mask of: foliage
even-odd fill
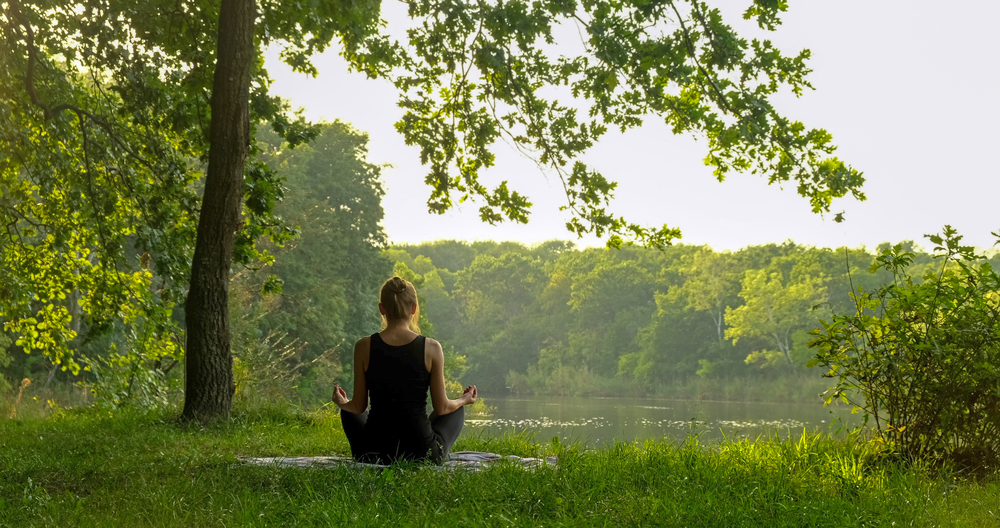
[[[326,384],[351,365],[350,349],[341,343],[377,328],[378,315],[373,302],[378,282],[390,272],[392,265],[378,254],[386,236],[378,224],[382,217],[380,167],[365,161],[367,136],[339,122],[321,124],[316,142],[293,149],[275,133],[263,130],[258,134],[260,158],[284,176],[283,183],[290,186],[273,210],[301,233],[303,237],[282,246],[260,241],[257,246],[270,265],[259,263],[234,275],[233,287],[241,304],[233,310],[234,325],[262,296],[248,290],[264,291],[273,276],[284,277],[282,290],[272,308],[254,320],[257,343],[250,343],[243,330],[234,328],[234,351],[271,350],[275,338],[284,334],[286,341],[296,341],[294,357],[286,360],[301,363],[299,385],[310,401],[328,397]],[[146,306],[136,300],[119,308],[119,322],[111,311],[104,323],[85,309],[78,310],[68,328],[78,328],[82,335],[68,344],[85,372],[72,379],[85,380],[102,405],[162,406],[181,378],[173,368],[182,357],[182,337],[172,317],[173,305],[163,305],[162,296],[178,283],[155,272],[155,258],[147,256],[129,264],[139,267],[142,280],[132,285],[132,292],[152,303]],[[76,301],[88,302],[85,293],[69,291],[64,305],[68,313]],[[262,377],[268,368],[261,364],[250,369],[245,360],[240,375],[246,377],[251,370]],[[158,297],[149,289],[152,281],[166,285]],[[329,352],[347,349],[344,365]],[[292,398],[296,383],[287,383],[282,394]],[[151,311],[168,324],[164,326],[142,314]],[[93,251],[87,257],[106,273]],[[0,355],[0,368],[6,367],[12,358]],[[19,370],[16,375],[27,376],[35,373]],[[9,344],[0,340],[4,352]]]
[[[512,370],[508,375],[506,381],[508,385],[515,394],[527,393],[544,394],[563,396],[589,396],[599,394],[599,389],[596,384],[597,378],[586,366],[578,368],[558,364],[547,373],[541,371],[537,366],[529,366],[525,375]]]
[[[186,341],[172,315],[175,302],[186,294],[200,203],[201,170],[207,159],[213,95],[216,44],[230,27],[219,27],[219,2],[129,2],[97,0],[63,3],[12,0],[5,2],[0,27],[0,148],[10,155],[0,161],[0,219],[7,230],[0,241],[0,257],[5,269],[19,270],[3,281],[0,307],[6,329],[18,335],[18,346],[26,351],[39,350],[77,375],[80,342],[136,319],[156,327],[156,334],[173,334]],[[248,3],[259,29],[252,54],[242,56],[250,71],[249,128],[266,123],[293,147],[316,136],[317,128],[289,116],[287,105],[267,93],[271,81],[263,68],[262,51],[273,42],[285,43],[284,60],[301,71],[311,71],[306,57],[339,38],[346,54],[372,50],[361,42],[375,31],[378,21],[378,2],[355,2],[348,6],[324,4],[305,10],[277,2]],[[283,195],[278,176],[260,161],[248,163],[227,202],[242,204],[235,249],[229,244],[217,269],[228,270],[230,251],[237,264],[268,263],[271,256],[255,247],[263,236],[280,245],[294,234],[272,211]],[[226,360],[216,364],[228,371],[228,332],[223,328],[217,337]],[[271,280],[265,287],[274,291],[279,283]],[[228,372],[211,378],[229,380]]]
[[[682,297],[688,302],[686,308],[709,313],[716,325],[716,331],[719,341],[724,340],[724,319],[726,307],[736,302],[731,297],[735,284],[740,278],[733,270],[738,266],[730,252],[715,252],[707,247],[693,254],[684,256],[683,264],[678,271],[685,277],[683,284],[670,290],[670,294]]]
[[[176,300],[183,297],[190,268],[198,206],[199,159],[205,149],[207,99],[204,92],[210,85],[214,33],[203,34],[207,20],[196,12],[215,13],[214,6],[167,7],[164,3],[100,2],[58,4],[10,1],[0,28],[4,44],[0,49],[1,69],[0,144],[7,155],[0,163],[3,190],[0,213],[7,231],[0,242],[0,259],[13,273],[5,277],[0,305],[8,330],[19,334],[19,346],[26,351],[39,350],[75,373],[80,369],[72,342],[81,332],[79,319],[85,318],[91,333],[99,333],[118,321],[140,318],[157,327],[156,332],[180,334],[170,315]],[[281,104],[257,92],[258,118],[266,119],[282,114]],[[257,228],[260,217],[251,205],[247,212],[248,228]],[[163,11],[172,12],[170,24],[164,24]]]
[[[509,464],[477,472],[445,472],[419,466],[399,466],[386,470],[342,467],[320,471],[240,465],[235,456],[327,456],[349,451],[335,412],[300,414],[280,408],[237,408],[231,421],[204,430],[177,428],[166,411],[147,416],[71,412],[56,420],[0,421],[0,524],[13,526],[140,525],[174,526],[207,525],[282,525],[293,519],[302,524],[332,525],[621,526],[643,525],[800,527],[881,526],[988,526],[996,524],[1000,485],[995,475],[978,482],[944,470],[933,474],[918,466],[897,465],[879,458],[881,446],[859,440],[839,441],[809,434],[704,445],[694,438],[684,442],[660,441],[637,445],[621,443],[592,450],[511,434],[500,437],[461,436],[455,448],[527,456],[559,453],[559,468],[526,471]]]
[[[273,43],[282,47],[281,59],[301,73],[318,74],[309,57],[339,39],[342,55],[359,71],[390,78],[400,92],[405,115],[396,127],[430,167],[430,211],[441,213],[457,199],[480,198],[483,221],[527,221],[529,201],[503,182],[490,190],[479,180],[479,171],[493,164],[492,146],[503,134],[559,175],[567,193],[571,233],[605,235],[611,248],[635,241],[662,248],[681,234],[676,228],[640,226],[607,210],[616,184],[581,162],[579,157],[612,126],[626,130],[651,114],[665,120],[676,134],[695,132],[708,138],[707,162],[720,180],[733,171],[767,174],[770,183],[794,181],[815,212],[829,212],[833,199],[851,194],[860,199],[861,174],[834,157],[830,134],[778,115],[769,98],[784,88],[799,96],[808,85],[807,50],[787,58],[768,41],[745,41],[723,22],[719,11],[700,1],[628,4],[544,2],[459,4],[426,0],[410,2],[409,16],[417,21],[404,46],[383,35],[377,0],[310,4],[309,8],[281,2],[248,2],[252,51],[242,59],[249,69],[249,129],[266,124],[292,147],[316,138],[319,128],[289,115],[287,105],[271,95],[261,51]],[[221,100],[226,78],[215,71],[216,45],[235,28],[220,26],[218,2],[87,0],[58,4],[28,0],[8,0],[0,26],[0,147],[11,155],[0,161],[0,220],[7,228],[0,240],[0,262],[16,272],[4,278],[0,306],[6,330],[17,335],[20,349],[41,351],[76,375],[87,361],[77,361],[81,341],[137,319],[154,328],[155,343],[186,342],[172,312],[187,288],[200,205],[201,170],[207,159],[212,100]],[[266,237],[279,247],[296,234],[274,210],[285,194],[280,177],[254,147],[239,188],[220,198],[220,203],[242,202],[235,245],[194,266],[228,270],[230,254],[237,265],[273,264],[273,255],[257,244]],[[554,27],[579,23],[586,35],[583,54],[551,54]],[[201,357],[200,306],[225,306],[225,288],[216,288],[218,300],[188,303],[194,366]],[[744,15],[773,31],[787,7],[784,2],[756,2]],[[562,86],[589,103],[588,117],[543,95],[544,88]],[[224,322],[205,329],[221,356],[228,356],[227,333]],[[131,362],[155,364],[168,353],[179,361],[184,351],[176,346]],[[229,380],[228,360],[212,362],[226,372],[204,378]],[[271,277],[261,285],[268,293],[280,290],[279,278]],[[363,323],[367,311],[352,314],[353,323]]]
[[[720,181],[733,171],[766,174],[771,184],[795,180],[799,194],[809,199],[814,212],[829,212],[832,200],[850,193],[863,200],[861,174],[834,157],[830,134],[777,114],[769,98],[784,88],[798,95],[811,86],[807,80],[809,51],[786,57],[769,41],[741,39],[722,19],[721,12],[701,1],[567,3],[562,1],[457,3],[437,0],[410,1],[409,15],[421,22],[408,31],[408,46],[399,46],[394,70],[379,70],[366,61],[369,73],[388,76],[402,93],[399,104],[407,112],[396,126],[408,143],[421,148],[421,161],[430,168],[426,180],[433,188],[428,204],[430,212],[443,213],[456,201],[481,197],[480,217],[487,222],[526,221],[531,203],[504,181],[490,190],[479,178],[480,172],[494,164],[493,144],[503,136],[557,175],[563,183],[572,217],[566,227],[578,235],[589,232],[606,237],[609,248],[636,241],[661,248],[681,235],[677,228],[640,226],[606,209],[617,185],[579,159],[611,126],[623,131],[640,125],[648,115],[663,119],[675,134],[696,133],[708,139],[706,162]],[[767,31],[775,30],[787,3],[756,1],[743,15]],[[575,30],[583,42],[583,52],[557,45],[558,32]],[[566,85],[565,96],[586,101],[584,110],[558,102],[548,89]]]
[[[282,291],[276,295],[275,307],[259,320],[264,334],[287,335],[288,340],[298,340],[300,361],[309,362],[332,353],[343,374],[349,376],[353,366],[353,343],[358,337],[377,331],[380,318],[377,308],[378,288],[392,272],[392,263],[380,254],[386,243],[386,235],[380,223],[383,217],[381,199],[384,194],[381,177],[383,167],[367,161],[368,136],[339,121],[318,124],[319,134],[312,143],[293,148],[274,133],[264,130],[258,133],[259,158],[284,178],[285,198],[273,208],[283,221],[295,226],[300,236],[280,247],[265,243],[260,246],[274,254],[275,263],[243,278],[261,287],[266,276],[275,275],[282,279]],[[328,398],[328,387],[315,386],[314,392]],[[306,378],[305,383],[317,384],[316,378]]]
[[[846,390],[857,390],[862,399],[851,402],[874,421],[877,435],[904,456],[919,458],[954,458],[969,464],[1000,464],[1000,350],[1000,274],[970,247],[961,245],[961,236],[948,225],[940,235],[928,235],[940,264],[937,270],[929,270],[920,278],[915,278],[906,270],[916,256],[901,245],[885,248],[872,266],[890,271],[894,281],[868,291],[859,289],[852,294],[857,307],[852,313],[836,314],[833,320],[814,332],[815,362],[824,367],[835,382],[826,403],[842,398]]]
[[[743,337],[760,337],[768,339],[778,350],[755,350],[744,360],[749,364],[763,361],[765,367],[783,363],[790,366],[795,364],[792,354],[793,342],[792,337],[795,330],[816,324],[817,314],[809,313],[827,301],[825,288],[822,284],[822,277],[800,276],[793,282],[785,283],[779,272],[770,272],[763,270],[747,271],[742,283],[740,295],[745,301],[744,305],[737,308],[727,307],[725,317],[729,327],[725,332],[726,337],[733,339],[734,344]]]
[[[282,328],[269,325],[266,320],[282,309],[282,303],[278,294],[260,294],[256,282],[236,276],[230,288],[230,306],[235,389],[234,398],[239,402],[246,401],[259,402],[288,400],[294,397],[304,374],[316,380],[324,392],[336,382],[341,372],[341,366],[334,356],[332,348],[314,357],[303,353],[304,344],[299,340],[281,332]],[[310,394],[313,400],[328,401],[329,393],[322,395]]]
[[[0,332],[0,369],[10,366],[12,359],[8,352],[8,347],[12,344],[12,340],[4,334]],[[2,370],[0,370],[0,394],[5,393],[11,386],[6,378],[2,373]]]
[[[218,13],[218,3],[88,1],[56,4],[13,0],[6,2],[0,25],[0,148],[7,154],[0,162],[0,218],[6,229],[0,240],[0,261],[8,271],[0,288],[0,309],[6,330],[17,335],[17,347],[26,352],[39,351],[76,375],[86,366],[101,369],[101,379],[109,380],[123,371],[138,375],[136,364],[155,365],[167,354],[180,361],[184,336],[173,315],[175,304],[186,294],[199,207],[199,189],[206,152]],[[369,5],[358,4],[338,17],[290,19],[303,12],[264,2],[258,15],[264,29],[261,46],[278,39],[311,51],[320,50],[338,32],[350,50],[377,19]],[[262,235],[281,244],[293,234],[271,212],[283,192],[275,174],[259,163],[249,164],[242,193],[245,200],[235,258],[241,265],[270,257],[253,246]],[[293,146],[316,135],[315,128],[287,116],[287,105],[267,94],[268,74],[256,63],[251,101],[253,123],[267,122]],[[122,354],[101,352],[86,358],[81,351],[88,342],[138,322],[156,336]],[[321,26],[331,18],[338,31]]]
[[[460,274],[455,286],[458,291],[462,292],[461,299],[465,308],[466,316],[470,323],[488,329],[504,323],[523,314],[543,287],[545,275],[537,259],[513,253],[507,253],[498,258],[485,255],[479,256]]]
[[[131,406],[147,409],[166,408],[171,404],[170,394],[178,391],[180,383],[179,371],[173,372],[180,361],[179,345],[172,334],[157,333],[155,326],[146,321],[129,321],[133,324],[123,324],[108,347],[106,353],[92,358],[86,368],[93,373],[93,381],[86,386],[95,397],[99,407],[109,409]]]
[[[512,243],[439,241],[426,244],[395,246],[385,252],[398,270],[417,282],[421,301],[421,324],[429,323],[441,342],[467,361],[461,381],[478,385],[485,394],[513,391],[520,393],[625,395],[671,393],[671,386],[687,387],[684,392],[702,398],[746,397],[771,400],[758,387],[788,395],[773,382],[786,378],[809,390],[795,390],[796,398],[817,397],[805,366],[811,356],[807,334],[829,310],[846,310],[850,298],[836,289],[855,281],[874,286],[892,277],[881,270],[870,274],[856,265],[873,261],[874,256],[862,248],[833,250],[792,244],[751,246],[735,252],[716,252],[708,247],[674,245],[662,251],[632,247],[620,250],[578,249],[550,242],[531,247]],[[727,379],[738,385],[745,379],[756,379],[754,388],[728,390]],[[454,268],[440,268],[435,258],[442,258]],[[821,381],[820,372],[814,371],[815,382]],[[731,338],[719,341],[720,331]]]

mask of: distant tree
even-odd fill
[[[668,383],[688,380],[693,376],[721,378],[768,375],[768,370],[748,369],[747,362],[770,367],[803,366],[813,354],[808,345],[810,331],[835,308],[830,293],[854,284],[870,291],[891,282],[892,274],[883,269],[871,274],[855,265],[874,259],[864,248],[830,250],[787,243],[752,246],[730,253],[714,252],[705,247],[674,245],[662,251],[632,248],[611,251],[601,248],[547,250],[555,244],[532,246],[479,242],[465,246],[481,252],[470,267],[454,274],[438,268],[418,276],[403,263],[417,260],[409,255],[430,253],[442,243],[435,242],[386,251],[398,260],[397,269],[420,281],[422,309],[441,338],[467,356],[466,380],[494,390],[537,391],[568,394],[644,390],[652,392]],[[688,282],[713,281],[721,269],[735,275],[737,269],[752,272],[732,284],[723,321],[753,330],[718,341],[718,322],[690,305]],[[466,282],[449,292],[437,278],[449,275]],[[465,295],[470,284],[477,284],[474,304]],[[501,247],[516,250],[498,258],[493,254]],[[728,267],[718,267],[715,257],[729,258]],[[509,311],[505,306],[512,299],[516,301]]]
[[[423,275],[423,281],[419,293],[421,301],[421,312],[427,314],[428,319],[434,322],[436,333],[436,338],[447,344],[454,344],[453,340],[461,331],[461,319],[460,304],[449,292],[442,278],[442,272],[434,268]]]
[[[439,269],[444,269],[452,272],[456,272],[469,266],[475,258],[477,253],[468,242],[452,240],[442,240],[416,245],[401,244],[394,247],[409,252],[413,255],[423,255],[431,259]]]
[[[628,357],[624,362],[619,362],[619,373],[628,374],[649,389],[673,379],[687,377],[694,374],[699,366],[699,360],[706,359],[706,344],[715,343],[715,325],[706,325],[704,316],[686,308],[686,302],[678,297],[658,292],[655,296],[656,309],[648,322],[639,332],[637,339],[639,350],[637,355]],[[723,358],[713,357],[709,359],[718,362]]]
[[[463,303],[466,318],[469,324],[479,327],[496,327],[524,313],[547,283],[547,278],[538,260],[515,254],[509,253],[497,258],[486,255],[481,255],[475,259],[471,265],[461,273],[456,284],[456,295]]]
[[[386,245],[386,236],[380,223],[383,219],[381,167],[367,161],[368,136],[339,121],[320,124],[319,135],[312,143],[292,149],[273,131],[265,129],[257,133],[258,158],[283,177],[287,188],[282,201],[275,206],[275,213],[298,229],[299,236],[283,248],[265,244],[262,248],[274,253],[274,263],[265,272],[282,280],[282,308],[269,315],[264,322],[300,340],[309,359],[329,349],[339,347],[341,364],[348,370],[353,361],[353,340],[377,329],[380,317],[377,307],[378,287],[392,273],[392,263],[381,253]]]
[[[575,363],[586,365],[594,372],[614,373],[622,355],[639,351],[635,341],[640,329],[647,324],[655,308],[654,297],[654,283],[651,272],[632,260],[602,263],[585,275],[575,277],[569,302],[573,319],[570,326],[569,352],[572,356],[581,358]]]
[[[687,308],[709,314],[715,326],[716,334],[720,342],[725,339],[724,333],[725,313],[728,305],[733,304],[738,293],[740,277],[736,261],[729,252],[715,252],[706,247],[683,259],[679,269],[683,279],[683,284],[670,289],[670,294],[682,299],[687,302]]]
[[[735,343],[744,338],[761,338],[778,349],[766,349],[753,352],[747,358],[747,363],[763,362],[767,366],[784,363],[790,366],[795,364],[792,357],[793,335],[796,331],[817,325],[820,313],[813,309],[827,301],[827,293],[820,277],[801,276],[797,281],[786,283],[779,272],[773,272],[764,269],[747,271],[743,280],[740,295],[745,301],[744,305],[734,309],[727,307],[724,320],[728,326],[724,335]]]
[[[535,330],[545,328],[545,321],[531,310],[539,294],[548,283],[548,276],[539,260],[514,253],[507,253],[498,257],[479,255],[468,268],[459,272],[453,296],[461,305],[462,320],[454,342],[457,353],[467,356],[470,363],[469,377],[478,383],[482,380],[487,384],[486,378],[493,377],[496,383],[490,388],[503,388],[503,378],[510,368],[523,368],[530,361],[537,360],[539,345],[544,338],[544,333]]]

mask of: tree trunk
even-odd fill
[[[789,333],[785,332],[784,336],[779,337],[779,334],[773,334],[774,337],[778,346],[779,350],[784,356],[789,366],[795,366],[790,355],[790,344],[788,341],[788,334]]]
[[[52,363],[51,368],[50,367],[44,387],[45,390],[48,390],[50,385],[54,379],[55,376],[59,369],[59,364]]]
[[[239,226],[244,166],[250,141],[249,108],[249,89],[254,53],[253,35],[256,12],[254,0],[222,0],[219,23],[218,51],[211,102],[211,120],[209,161],[198,227],[189,292],[186,303],[187,347],[185,365],[185,403],[181,419],[208,422],[228,417],[234,393],[228,307],[228,285],[235,234]]]

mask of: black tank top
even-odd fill
[[[365,375],[371,406],[365,429],[366,443],[372,450],[367,457],[384,463],[399,459],[415,460],[425,458],[440,461],[443,450],[441,438],[433,432],[426,411],[430,377],[426,366],[424,354],[426,338],[420,335],[407,345],[393,346],[385,343],[378,332],[370,337],[369,363]]]

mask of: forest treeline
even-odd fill
[[[383,253],[393,261],[395,273],[416,283],[421,300],[422,324],[453,354],[464,357],[463,382],[474,383],[489,390],[570,395],[656,393],[667,386],[695,379],[788,378],[820,377],[821,371],[805,367],[816,353],[808,347],[811,331],[832,314],[853,312],[852,291],[869,291],[893,278],[887,271],[868,272],[880,248],[815,248],[790,242],[750,246],[735,252],[716,251],[707,246],[675,245],[661,251],[639,248],[576,248],[572,242],[552,241],[530,246],[512,242],[439,241],[413,245],[396,245]],[[909,272],[917,278],[941,263],[906,241],[902,249],[916,252]]]

